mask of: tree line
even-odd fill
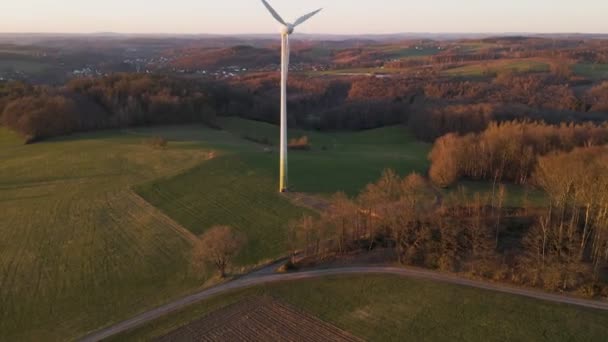
[[[599,125],[591,123],[551,125],[540,122],[530,122],[511,121],[500,123],[493,122],[482,132],[463,135],[451,133],[437,139],[429,156],[431,163],[429,176],[436,185],[442,187],[448,187],[463,177],[476,180],[488,180],[496,182],[507,181],[522,184],[527,184],[537,164],[538,157],[543,156],[555,151],[570,151],[577,147],[602,145],[608,143],[608,127],[606,123]]]
[[[491,78],[468,80],[440,77],[436,75],[337,78],[331,77],[311,77],[295,74],[289,82],[289,125],[302,128],[320,130],[361,130],[403,123],[408,123],[418,138],[431,141],[448,133],[477,133],[484,130],[491,122],[530,119],[556,124],[564,122],[605,121],[608,110],[608,82],[588,86],[586,90],[575,92],[572,80],[556,71],[549,74],[524,75],[505,72]],[[235,116],[278,124],[279,81],[276,73],[254,73],[226,80],[207,80],[161,75],[137,74],[117,74],[94,78],[73,79],[63,86],[35,86],[14,82],[0,84],[0,123],[22,133],[29,142],[76,131],[139,125],[200,122],[214,126],[216,116]]]
[[[0,123],[22,134],[27,142],[80,131],[141,125],[199,122],[212,124],[218,112],[225,112],[232,98],[230,88],[216,85],[184,80],[176,80],[166,76],[133,74],[117,74],[110,77],[74,79],[62,87],[32,86],[19,83],[10,83],[3,88],[0,106]]]
[[[462,189],[447,196],[441,196],[424,176],[416,174],[400,177],[390,170],[385,172],[377,182],[369,185],[360,195],[352,199],[343,194],[334,194],[327,209],[318,217],[306,216],[290,223],[289,236],[293,256],[289,268],[347,255],[365,253],[378,249],[391,251],[395,261],[405,265],[411,265],[559,291],[575,292],[590,296],[608,296],[608,284],[603,280],[608,259],[608,162],[608,148],[600,147],[556,153],[542,158],[540,164],[548,166],[566,161],[581,167],[581,157],[592,163],[592,173],[579,172],[573,184],[565,180],[570,175],[564,166],[560,168],[564,174],[544,173],[540,167],[534,177],[551,195],[551,204],[547,207],[535,207],[525,204],[520,208],[509,208],[505,206],[508,193],[503,185],[493,195],[471,194]]]

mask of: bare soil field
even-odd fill
[[[214,312],[166,335],[158,340],[163,342],[176,341],[295,341],[362,341],[359,339],[344,331],[267,296],[250,298]]]

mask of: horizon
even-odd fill
[[[287,21],[317,8],[324,7],[323,13],[299,29],[300,33],[334,35],[386,35],[406,33],[419,34],[493,34],[516,33],[541,34],[608,34],[608,24],[603,15],[608,12],[608,3],[597,0],[582,0],[578,2],[541,0],[531,3],[524,0],[515,0],[508,3],[489,3],[478,0],[469,0],[464,4],[441,0],[405,4],[396,0],[382,0],[371,3],[354,5],[346,0],[312,0],[300,3],[288,2],[284,0],[272,0],[271,3]],[[208,1],[177,0],[169,4],[149,4],[142,0],[134,0],[126,3],[115,0],[109,0],[103,3],[86,3],[70,0],[58,5],[45,0],[10,1],[0,18],[0,33],[81,34],[116,33],[120,34],[219,35],[254,35],[274,33],[277,26],[258,0],[236,0],[220,3]],[[363,19],[367,25],[358,25]]]

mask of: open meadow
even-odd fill
[[[0,301],[0,334],[10,339],[27,340],[66,340],[124,318],[198,288],[204,279],[190,270],[190,251],[193,238],[215,224],[230,224],[247,234],[249,243],[237,260],[240,265],[250,265],[282,255],[285,250],[285,223],[307,211],[294,206],[276,193],[276,154],[265,152],[263,147],[242,138],[240,132],[255,124],[258,132],[274,133],[270,125],[226,119],[227,132],[197,126],[163,127],[81,134],[25,146],[17,136],[3,129],[0,135],[0,242]],[[355,193],[368,182],[377,178],[384,167],[393,167],[405,173],[413,170],[424,171],[428,146],[415,142],[399,127],[359,133],[311,134],[313,144],[328,145],[327,152],[316,146],[311,152],[292,153],[292,182],[298,190],[329,193],[339,190]],[[153,136],[162,136],[170,141],[167,149],[159,149],[142,142]],[[377,141],[377,146],[366,146]]]
[[[165,126],[80,134],[24,146],[16,135],[5,130],[0,131],[0,290],[0,335],[11,340],[61,340],[72,339],[198,289],[209,278],[209,274],[196,274],[191,267],[191,247],[195,238],[214,225],[230,225],[246,235],[248,243],[236,260],[237,270],[282,256],[286,250],[286,223],[308,212],[277,193],[277,127],[268,124],[225,117],[220,123],[224,130],[215,130],[202,126]],[[290,152],[290,183],[296,191],[328,196],[338,190],[354,196],[367,184],[376,180],[385,168],[391,168],[403,175],[413,172],[425,173],[428,167],[427,155],[431,145],[416,141],[405,127],[396,126],[367,131],[324,133],[292,130],[289,137],[308,136],[311,150]],[[162,137],[168,140],[167,148],[159,148],[147,142],[151,137]]]
[[[213,319],[216,313],[231,305],[244,306],[253,298],[267,296],[288,304],[306,314],[312,316],[363,339],[371,341],[452,341],[456,340],[463,341],[604,341],[608,330],[608,316],[605,312],[551,303],[505,294],[433,282],[400,278],[392,276],[366,275],[277,283],[233,292],[215,297],[126,333],[114,337],[114,341],[144,341],[165,335],[200,318]]]
[[[593,79],[604,79],[608,78],[608,64],[600,64],[582,63],[578,63],[573,65],[572,69],[575,74]]]
[[[74,338],[86,332],[163,302],[197,285],[195,278],[188,275],[190,236],[179,226],[130,190],[132,185],[161,176],[178,173],[208,159],[208,151],[183,149],[179,144],[166,150],[155,150],[141,143],[140,137],[118,132],[106,132],[76,136],[32,145],[23,145],[10,134],[2,131],[0,142],[0,303],[0,335],[8,340],[62,340]]]
[[[507,59],[503,60],[491,61],[481,63],[477,62],[466,65],[445,70],[443,72],[444,76],[461,77],[479,77],[499,73],[499,72],[510,71],[516,73],[525,73],[546,72],[550,70],[550,65],[545,61],[538,59],[514,59],[510,60]]]

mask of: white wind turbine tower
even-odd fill
[[[270,5],[266,0],[261,1],[275,19],[281,24],[281,40],[282,44],[281,63],[281,117],[280,140],[280,192],[285,192],[288,190],[287,179],[287,96],[287,84],[289,65],[290,50],[289,45],[289,35],[293,33],[295,28],[303,23],[322,10],[320,9],[305,15],[297,19],[293,24],[285,22],[281,17]]]

